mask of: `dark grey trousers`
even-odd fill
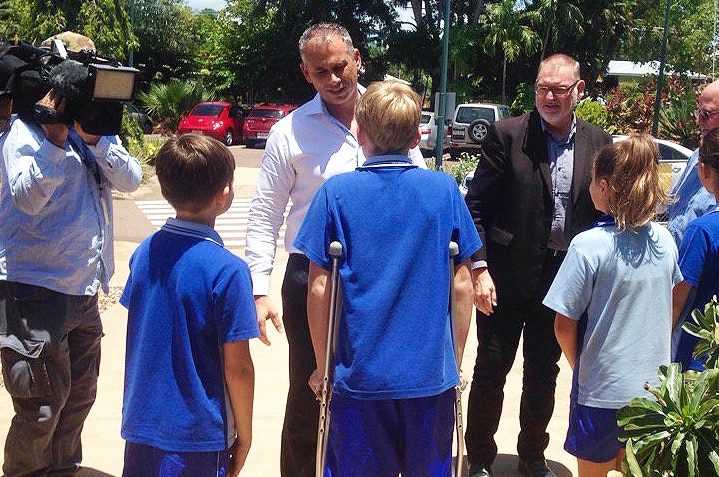
[[[317,368],[309,329],[307,313],[307,289],[309,261],[303,254],[291,254],[288,261],[282,287],[283,322],[289,346],[289,387],[281,439],[280,470],[282,477],[315,477],[316,452],[319,405],[307,382],[311,374]]]
[[[62,294],[42,287],[18,283],[0,281],[0,355],[5,386],[11,395],[15,412],[6,441],[3,469],[5,477],[36,476],[72,476],[78,471],[82,456],[80,435],[85,420],[95,400],[100,359],[100,344],[102,329],[98,308],[97,296],[75,296]]]

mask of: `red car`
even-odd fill
[[[227,145],[238,144],[242,142],[243,123],[245,118],[244,112],[240,106],[232,103],[216,101],[218,102],[202,102],[193,107],[189,114],[182,119],[179,123],[177,133],[182,134],[194,132],[213,137],[221,141]]]
[[[266,141],[270,129],[274,124],[298,107],[297,106],[288,104],[261,104],[254,107],[246,117],[243,128],[243,136],[245,145],[250,148]]]

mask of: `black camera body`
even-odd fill
[[[132,100],[135,92],[135,80],[138,70],[121,66],[116,61],[84,51],[78,53],[62,50],[62,55],[52,49],[38,47],[23,42],[16,44],[0,43],[0,98],[12,98],[12,111],[25,120],[41,123],[64,123],[71,125],[76,120],[86,133],[96,135],[114,135],[119,133],[123,114],[123,102]],[[51,88],[66,99],[66,107],[63,114],[36,104]]]

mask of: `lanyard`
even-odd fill
[[[101,183],[101,176],[99,167],[93,154],[80,138],[76,134],[75,130],[70,130],[68,133],[68,139],[80,157],[83,164],[92,172],[96,182],[99,186]]]

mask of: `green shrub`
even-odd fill
[[[153,118],[159,118],[160,128],[164,133],[170,134],[175,132],[182,117],[188,113],[193,106],[199,102],[211,100],[214,96],[213,92],[206,89],[199,83],[192,81],[173,80],[166,84],[153,83],[147,92],[141,92],[136,96],[143,104]]]
[[[708,356],[705,370],[700,373],[693,371],[681,372],[681,364],[675,363],[659,368],[660,388],[654,388],[648,384],[644,385],[657,399],[636,398],[618,411],[618,424],[622,426],[621,437],[626,443],[626,457],[622,465],[626,476],[643,477],[698,477],[719,475],[719,326],[716,321],[719,316],[719,303],[716,296],[705,307],[704,313],[695,310],[683,329],[700,338],[694,352],[695,357]]]
[[[470,154],[465,152],[460,154],[460,157],[457,165],[450,167],[446,172],[454,177],[458,185],[462,182],[467,174],[475,170],[481,155],[475,154]]]
[[[615,124],[611,121],[606,107],[590,98],[585,98],[578,102],[575,111],[577,117],[600,127],[610,134],[618,134],[618,129]]]

